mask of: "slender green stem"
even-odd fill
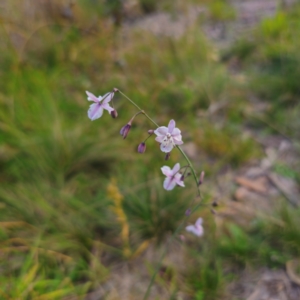
[[[157,267],[154,273],[153,273],[147,289],[145,294],[143,298],[143,300],[147,300],[149,296],[150,290],[153,284],[157,274],[159,271],[162,265],[162,261],[167,253],[167,246],[166,246],[162,254]],[[174,232],[169,241],[167,242],[170,243],[171,243],[177,234],[183,227],[186,221],[187,221],[189,217],[190,216],[186,215],[181,223]],[[192,211],[192,213],[197,210],[201,203],[198,203]]]
[[[143,298],[143,300],[147,300],[149,296],[150,290],[154,282],[156,276],[160,269],[162,265],[162,261],[165,256],[167,253],[167,247],[166,247],[163,252],[159,261],[159,263],[155,271],[152,276],[149,284],[145,294]],[[176,235],[182,228],[187,217],[185,217],[183,221],[177,228],[174,232],[169,241],[167,242],[170,243],[174,239]]]
[[[143,110],[134,102],[132,100],[119,90],[118,90],[120,94],[124,96],[127,100],[139,110],[155,125],[158,127],[160,126],[147,114],[146,114],[144,110]]]
[[[181,153],[187,162],[189,167],[190,167],[192,173],[197,187],[198,195],[201,199],[201,194],[199,185],[199,181],[193,166],[183,149],[177,145],[176,146],[177,148]],[[152,276],[146,292],[143,299],[146,300],[149,296],[150,290],[154,282],[156,276],[162,264],[162,261],[167,252],[167,247],[166,247],[159,261],[159,263],[155,271]],[[122,95],[133,105],[151,121],[156,127],[160,126],[134,102],[132,100],[119,90],[117,91]],[[174,239],[177,234],[182,228],[189,217],[189,215],[186,215],[179,226],[177,228],[172,235],[169,241],[167,242],[169,243]],[[194,211],[202,204],[200,203],[192,210]],[[195,200],[195,198],[194,198],[191,203],[190,205],[192,205]]]
[[[148,136],[144,141],[144,143],[154,134],[152,133],[148,135]]]
[[[201,198],[201,194],[199,184],[198,185],[199,181],[198,178],[194,169],[192,165],[192,164],[187,156],[180,146],[176,146],[178,150],[179,150],[186,160],[187,161],[190,168],[192,172],[194,179],[196,183],[198,194]]]

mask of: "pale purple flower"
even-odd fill
[[[186,227],[186,231],[190,232],[199,237],[203,235],[204,231],[202,224],[203,222],[202,218],[198,218],[195,223],[195,225],[190,225]]]
[[[181,175],[178,171],[180,170],[180,164],[178,163],[176,163],[172,170],[169,166],[164,166],[161,168],[162,172],[166,177],[163,184],[164,189],[168,190],[172,190],[176,185],[176,184],[181,186],[183,187],[185,186],[183,181],[181,179]]]
[[[97,119],[101,117],[104,109],[111,113],[114,111],[114,108],[113,108],[108,104],[112,99],[114,95],[114,92],[111,92],[106,94],[102,97],[103,96],[99,96],[98,98],[93,94],[87,91],[86,92],[88,101],[94,101],[95,103],[90,105],[90,107],[88,111],[88,116],[92,121]]]
[[[174,120],[170,120],[168,127],[162,126],[156,129],[154,133],[158,136],[154,139],[161,144],[160,147],[161,151],[167,153],[171,151],[176,145],[180,145],[183,144],[182,139],[181,132],[178,128],[174,128],[176,124]]]

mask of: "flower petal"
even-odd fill
[[[181,180],[176,180],[176,184],[182,187],[185,187],[184,182]]]
[[[176,146],[177,145],[182,145],[183,143],[183,141],[178,141],[174,139],[173,140]]]
[[[101,98],[105,100],[102,101],[103,104],[109,103],[112,99],[114,95],[114,93],[112,92],[108,92],[110,93],[107,93]]]
[[[190,226],[186,226],[186,231],[193,233],[197,235],[198,233],[194,225],[188,225]]]
[[[107,103],[102,102],[101,104],[103,108],[104,109],[108,111],[110,113],[115,110],[113,109],[115,108],[113,108]]]
[[[172,133],[174,129],[176,124],[174,120],[173,119],[171,120],[170,121],[168,125],[168,132],[171,133]]]
[[[177,173],[174,177],[175,180],[177,185],[184,187],[185,187],[184,182],[181,178],[183,176],[179,173]]]
[[[168,177],[164,180],[163,187],[167,190],[171,190],[176,186],[176,182],[174,181],[172,177]]]
[[[200,227],[197,227],[198,233],[199,231],[199,236],[202,236],[204,234],[204,230],[202,226],[198,226]]]
[[[93,94],[87,91],[86,90],[86,94],[88,95],[88,101],[93,101],[97,103],[99,102],[99,99]]]
[[[162,126],[158,128],[153,132],[158,136],[165,136],[168,132],[168,128],[164,126]]]
[[[203,234],[203,229],[201,228],[195,227],[194,225],[190,225],[186,227],[186,231],[190,232],[194,234],[199,237]]]
[[[195,226],[199,226],[203,223],[203,219],[201,217],[197,219],[195,223]]]
[[[103,109],[101,105],[99,103],[95,103],[91,105],[90,106],[90,107],[88,111],[88,116],[92,121],[101,117],[103,113]]]
[[[178,163],[176,163],[173,168],[172,171],[172,175],[175,175],[180,169],[180,164]]]
[[[172,134],[172,136],[173,140],[180,141],[182,140],[182,135],[180,134],[175,134],[177,135]]]
[[[174,128],[172,132],[172,136],[174,137],[178,135],[181,135],[181,130],[177,129],[179,128]]]
[[[164,136],[157,136],[155,139],[157,142],[162,143],[164,139]]]
[[[166,143],[168,144],[164,143],[161,143],[160,147],[161,151],[166,153],[170,152],[173,148],[173,147],[172,143]]]
[[[170,167],[166,166],[163,166],[161,169],[163,174],[168,177],[171,177],[172,175],[172,169],[171,171]]]

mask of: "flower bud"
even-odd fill
[[[148,134],[151,135],[154,133],[154,130],[150,129],[149,131],[148,129]]]
[[[185,213],[186,216],[189,216],[191,214],[191,210],[192,209],[188,208]]]
[[[213,201],[212,205],[213,207],[217,207],[218,205],[217,201],[215,201],[217,200]]]
[[[131,124],[129,123],[127,124],[121,128],[120,133],[123,137],[124,140],[127,136],[131,128]]]
[[[146,150],[146,144],[143,142],[139,144],[138,149],[138,153],[144,153]]]
[[[199,181],[198,183],[199,187],[203,182],[205,174],[205,173],[203,170],[200,175]]]
[[[120,91],[116,88],[114,88],[113,91],[115,93]]]
[[[184,181],[184,177],[185,178],[184,174],[182,174],[180,180],[183,181]]]
[[[112,110],[111,113],[110,113],[112,117],[113,118],[117,118],[118,114],[116,110],[114,108],[113,112]]]
[[[187,241],[186,240],[185,236],[183,235],[179,235],[180,240],[183,242]]]
[[[170,152],[168,152],[165,157],[165,160],[168,160],[170,157]]]

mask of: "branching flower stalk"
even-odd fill
[[[180,146],[176,145],[176,147],[181,153],[187,162],[189,167],[190,167],[192,173],[197,187],[198,196],[201,198],[201,194],[200,187],[198,183],[199,181],[196,173],[194,169],[192,164],[186,154]],[[134,106],[147,118],[157,127],[159,127],[159,125],[142,109],[132,100],[126,95],[118,89],[117,90],[115,87],[114,92],[118,92],[124,97]],[[194,201],[194,198],[191,204],[192,205]]]
[[[126,125],[122,127],[120,133],[125,140],[130,130],[133,119],[139,114],[143,114],[147,118],[157,127],[155,130],[150,129],[148,132],[149,136],[138,146],[137,153],[144,153],[146,150],[146,140],[155,133],[156,137],[155,140],[160,143],[160,148],[162,152],[166,153],[166,160],[169,160],[171,149],[176,148],[179,150],[186,161],[187,165],[181,168],[179,163],[176,163],[172,169],[168,166],[164,166],[160,169],[166,177],[163,184],[164,190],[172,190],[176,185],[179,186],[184,187],[184,178],[190,174],[186,174],[186,170],[190,169],[196,185],[197,191],[197,195],[191,200],[190,207],[192,206],[196,198],[202,199],[200,189],[200,185],[202,184],[204,177],[204,172],[202,171],[199,179],[192,164],[185,152],[180,146],[183,144],[182,140],[181,131],[177,128],[174,120],[170,120],[168,127],[164,126],[159,126],[150,116],[125,94],[118,89],[114,88],[112,92],[105,94],[102,98],[101,96],[97,97],[90,92],[86,92],[88,96],[88,100],[95,102],[90,107],[88,111],[88,116],[92,121],[101,117],[104,110],[107,110],[114,119],[118,116],[117,111],[108,104],[113,98],[115,93],[118,92],[130,102],[138,111],[130,120]],[[162,264],[162,261],[167,252],[168,245],[177,235],[182,229],[190,216],[202,203],[200,202],[193,208],[188,208],[181,223],[173,233],[168,242],[160,258],[157,268],[153,274],[143,299],[146,300],[149,296],[151,287]],[[186,231],[190,232],[199,237],[203,235],[202,218],[198,218],[194,225],[185,226]],[[123,234],[125,245],[129,244],[127,227]],[[124,215],[121,216],[120,221],[124,221]],[[185,170],[182,175],[181,170]]]

